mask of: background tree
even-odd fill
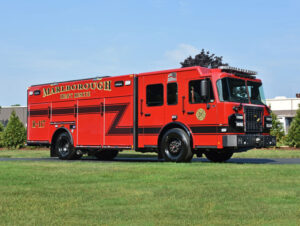
[[[276,136],[276,145],[279,146],[283,143],[284,135],[283,127],[282,125],[275,114],[272,112],[271,111],[272,121],[272,130],[271,128],[270,133],[272,136]]]
[[[293,119],[290,127],[289,130],[287,138],[287,144],[291,147],[300,147],[300,103],[297,111],[294,119]]]
[[[210,68],[217,68],[220,66],[228,66],[228,64],[222,62],[222,56],[220,57],[214,55],[216,54],[210,54],[208,50],[206,53],[204,49],[203,48],[199,55],[196,55],[194,59],[190,56],[183,61],[185,62],[180,62],[181,65],[183,69],[183,67],[200,66]]]
[[[26,141],[26,130],[24,126],[16,114],[15,111],[12,111],[9,121],[7,125],[4,130],[3,135],[3,144],[5,147],[12,148],[20,148],[24,146]]]
[[[0,132],[3,132],[4,130],[4,126],[0,120]]]
[[[0,147],[3,147],[3,140],[2,136],[3,136],[4,127],[1,121],[0,124]]]

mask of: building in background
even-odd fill
[[[13,110],[15,110],[16,114],[19,118],[22,123],[23,123],[26,128],[27,124],[27,107],[25,106],[10,106],[8,107],[1,107],[0,110],[0,122],[5,126],[7,125],[8,121]]]
[[[276,114],[279,120],[282,124],[284,129],[285,134],[287,134],[291,123],[293,118],[295,117],[297,109],[299,108],[300,100],[300,94],[296,94],[296,98],[278,97],[273,98],[275,99],[268,99],[266,100],[268,107],[269,105],[274,114]]]

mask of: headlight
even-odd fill
[[[266,124],[265,123],[266,128],[271,129],[272,128],[272,124],[268,124],[270,123]]]
[[[232,127],[240,129],[243,129],[244,125],[244,115],[242,114],[233,114],[229,116],[229,123]]]
[[[265,116],[264,118],[265,128],[267,129],[271,129],[272,127],[272,117],[270,116]]]
[[[272,122],[272,117],[270,116],[265,116],[265,122]]]
[[[239,114],[236,114],[235,116],[237,120],[243,120],[244,119],[243,115]]]
[[[242,122],[236,122],[236,127],[244,127],[244,123]]]

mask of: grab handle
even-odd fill
[[[185,103],[184,105],[185,100],[185,96],[182,96],[182,111],[184,115],[185,111]]]
[[[143,99],[141,99],[140,102],[140,114],[143,115]]]

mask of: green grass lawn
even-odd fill
[[[253,149],[246,152],[239,153],[235,153],[233,156],[233,158],[300,158],[300,150],[295,150],[289,149],[291,150],[275,149]]]
[[[300,150],[292,150],[272,149],[253,149],[246,152],[240,153],[235,153],[232,158],[300,158]],[[46,149],[42,150],[31,150],[26,149],[22,150],[0,150],[0,158],[30,158],[49,157],[50,155],[49,150]],[[118,157],[130,158],[149,157],[155,157],[158,155],[155,153],[143,153],[132,151],[124,151],[119,153]]]
[[[0,225],[7,225],[300,225],[300,165],[220,164],[203,163],[197,162],[190,164],[160,163],[98,162],[69,161],[47,162],[0,162]]]
[[[26,149],[23,149],[19,150],[0,150],[0,158],[37,158],[50,157],[50,151],[46,149],[42,150],[37,150],[39,149],[33,150]]]

